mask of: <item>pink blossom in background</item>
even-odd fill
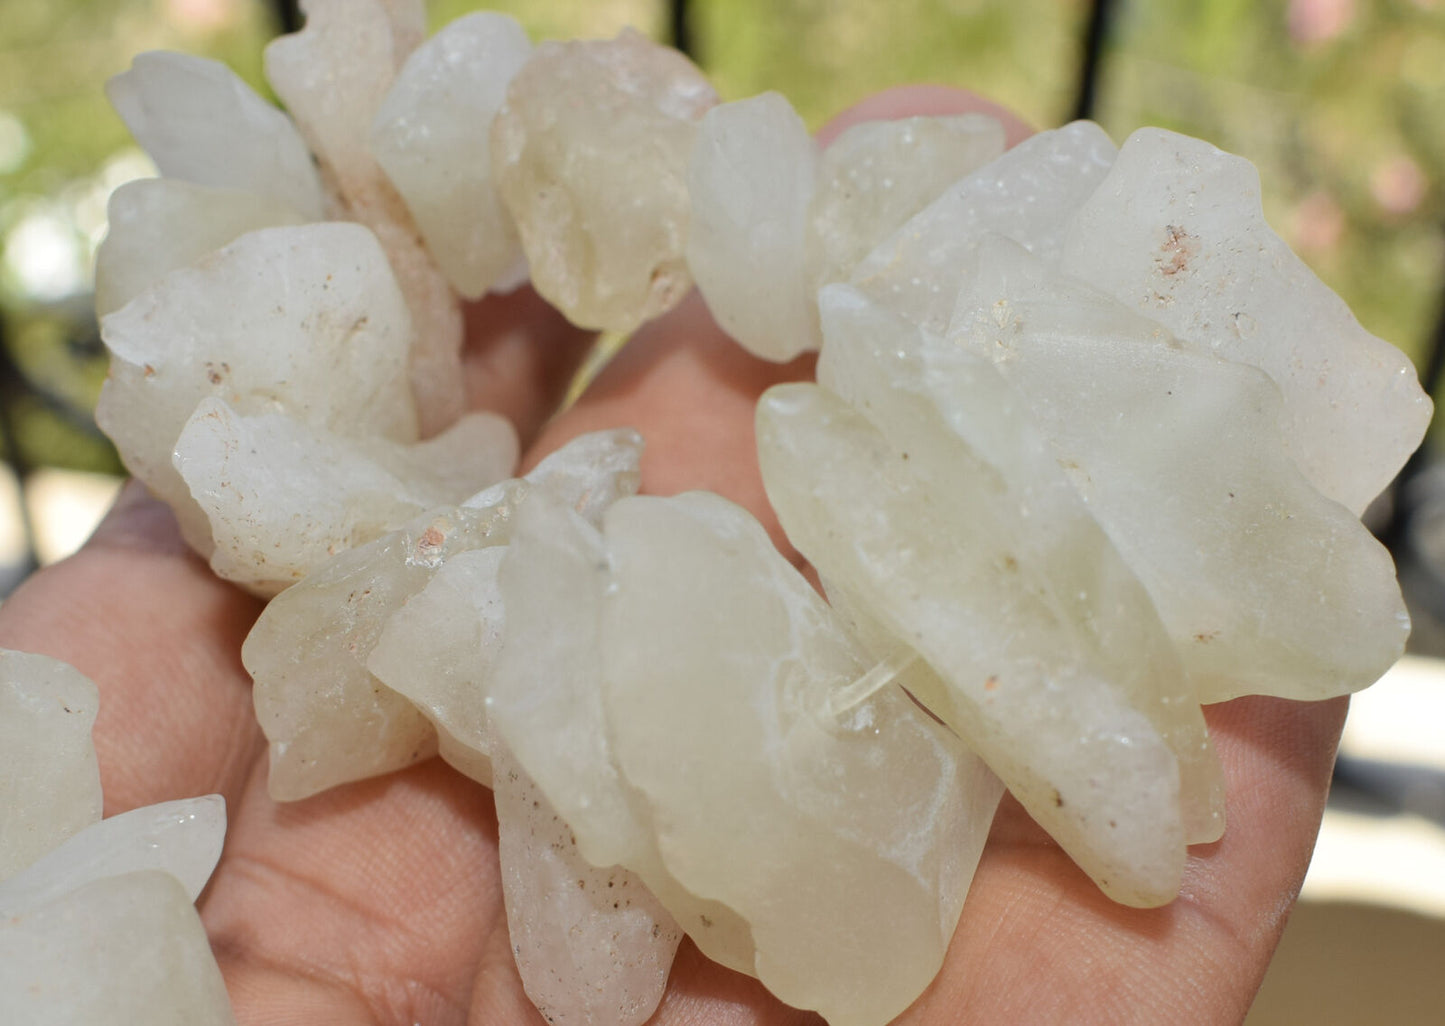
[[[1425,173],[1413,159],[1404,155],[1398,155],[1382,161],[1373,168],[1370,178],[1370,189],[1375,202],[1387,213],[1398,216],[1409,214],[1419,207],[1424,200],[1429,186]]]
[[[1289,34],[1295,42],[1304,45],[1315,45],[1330,41],[1345,31],[1354,19],[1356,13],[1355,0],[1291,0],[1288,8],[1287,23]]]

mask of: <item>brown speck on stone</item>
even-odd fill
[[[1053,797],[1055,806],[1060,808],[1064,806],[1065,802],[1060,792],[1056,788],[1053,793]]]
[[[1199,643],[1207,643],[1213,641],[1220,635],[1220,630],[1214,630],[1204,631],[1195,633],[1194,640]]]
[[[1156,263],[1164,276],[1172,277],[1190,270],[1190,263],[1199,251],[1198,238],[1177,225],[1167,225],[1165,229],[1165,239],[1156,258]]]
[[[998,677],[995,675],[991,675],[985,680],[984,687],[986,691],[993,691],[998,687],[999,681]]]

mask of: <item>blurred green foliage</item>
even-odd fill
[[[1120,140],[1140,124],[1159,124],[1204,137],[1252,159],[1261,169],[1267,213],[1276,227],[1376,332],[1417,356],[1439,307],[1445,263],[1445,0],[1118,0],[1103,69],[1097,117]],[[14,408],[29,461],[88,467],[113,466],[113,456],[83,423],[105,369],[83,295],[62,295],[13,260],[24,244],[47,259],[88,258],[103,232],[103,196],[142,166],[103,95],[103,82],[143,49],[175,48],[223,60],[261,90],[261,49],[277,25],[274,5],[262,0],[0,0],[0,309],[8,351],[36,391]],[[904,82],[944,82],[989,94],[1041,128],[1059,124],[1074,107],[1088,1],[1071,0],[691,0],[688,13],[695,55],[727,100],[776,88],[815,126],[872,91]],[[655,0],[431,0],[432,27],[482,6],[512,13],[538,38],[611,35],[628,23],[664,41],[671,35],[671,5]]]

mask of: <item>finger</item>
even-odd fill
[[[502,910],[495,818],[490,793],[435,760],[396,774],[335,789],[298,803],[276,804],[266,794],[265,767],[258,764],[245,799],[234,818],[223,858],[201,907],[239,1021],[258,1026],[307,1022],[427,1023],[431,1026],[463,1026],[473,1009],[473,991],[486,1022],[542,1024],[520,989]]]
[[[1032,135],[1036,130],[1011,110],[991,100],[968,91],[941,85],[916,84],[893,87],[870,96],[829,121],[818,133],[818,140],[825,147],[843,131],[856,124],[872,120],[885,120],[916,116],[940,116],[976,113],[991,116],[998,120],[1004,129],[1006,147],[1012,147]]]
[[[981,861],[942,974],[903,1020],[906,1024],[1014,1022],[1060,1023],[1241,1022],[1254,996],[1307,868],[1318,827],[1345,708],[1344,702],[1302,703],[1252,696],[1205,710],[1226,777],[1227,828],[1221,841],[1191,849],[1180,897],[1163,909],[1130,909],[1110,902],[1016,804],[1007,798]]]
[[[69,662],[96,682],[102,698],[93,734],[100,766],[106,815],[173,798],[216,792],[235,799],[262,744],[250,699],[250,681],[239,661],[240,644],[258,612],[259,603],[214,577],[207,565],[185,548],[169,510],[131,481],[88,544],[75,555],[32,576],[0,609],[0,646],[43,653]]]
[[[489,296],[464,306],[466,340],[463,352],[463,376],[468,409],[493,411],[507,417],[516,427],[524,449],[531,444],[543,424],[558,409],[577,370],[596,342],[596,333],[576,327],[544,302],[528,285],[509,293]]]

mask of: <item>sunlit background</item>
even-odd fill
[[[626,23],[688,50],[729,100],[777,88],[815,125],[882,86],[915,81],[946,82],[988,93],[1043,128],[1087,112],[1120,140],[1137,126],[1155,124],[1206,137],[1259,165],[1270,222],[1375,332],[1410,353],[1432,391],[1445,333],[1445,0],[710,0],[513,0],[497,4],[432,0],[434,26],[481,6],[511,12],[538,38],[610,35]],[[102,83],[144,49],[179,49],[223,60],[268,96],[260,71],[262,45],[297,18],[294,2],[263,0],[0,0],[0,599],[35,566],[63,557],[83,540],[118,488],[119,464],[90,417],[106,364],[90,307],[93,255],[105,232],[106,198],[119,184],[153,170],[104,101]],[[1354,703],[1329,815],[1306,892],[1250,1023],[1439,1023],[1445,1014],[1445,679],[1430,656],[1445,654],[1445,472],[1422,458],[1410,467],[1408,482],[1370,513],[1370,523],[1397,554],[1416,621],[1416,656]]]

